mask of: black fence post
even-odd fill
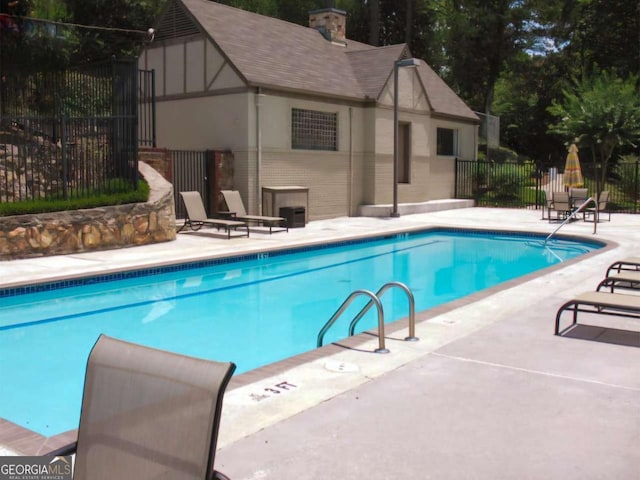
[[[151,71],[151,118],[152,140],[152,145],[154,148],[157,146],[156,141],[156,110],[155,87],[155,71],[153,68]]]
[[[62,174],[62,185],[63,197],[66,201],[68,198],[68,166],[67,149],[66,147],[67,143],[66,120],[66,115],[63,113],[61,116],[61,130],[60,134],[61,144]]]
[[[475,165],[475,174],[472,178],[471,187],[472,185],[472,191],[474,199],[476,206],[479,206],[480,194],[480,161],[478,160]]]
[[[638,212],[638,198],[640,193],[639,190],[639,168],[640,162],[638,159],[635,164],[634,179],[634,200],[633,205],[634,203],[633,212],[634,214]]]
[[[458,171],[460,164],[459,165],[459,160],[456,156],[455,160],[454,181],[454,198],[458,198],[458,177],[459,179]]]

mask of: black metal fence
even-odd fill
[[[144,146],[156,147],[155,94],[155,70],[138,70],[138,141],[139,145]]]
[[[208,173],[211,168],[211,161],[212,155],[210,151],[199,151],[171,150],[173,170],[173,183],[176,218],[185,218],[185,211],[183,203],[178,192],[187,191],[198,191],[202,197],[205,208],[209,214],[211,213],[208,207],[211,193],[209,190]]]
[[[566,187],[563,182],[563,174],[555,168],[542,170],[532,163],[517,163],[509,162],[499,163],[479,161],[457,160],[455,178],[455,198],[475,199],[476,206],[513,207],[529,207],[540,208],[545,205],[547,196],[554,191],[565,191]],[[640,213],[640,161],[623,162],[611,167],[606,177],[606,181],[602,189],[610,192],[610,200],[608,206],[611,211],[623,213]],[[589,189],[589,195],[596,196],[596,179],[600,174],[590,164],[582,165],[585,187]]]
[[[32,73],[27,75],[12,71],[4,71],[0,91],[0,201],[4,202],[48,198],[67,198],[120,190],[123,183],[136,187],[138,179],[137,160],[138,136],[137,112],[138,108],[138,71],[134,60],[110,62],[62,71]]]

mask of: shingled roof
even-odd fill
[[[317,30],[206,0],[172,0],[184,5],[193,18],[227,58],[237,72],[249,86],[263,87],[361,101],[376,101],[392,73],[394,61],[410,54],[405,44],[383,47],[376,47],[349,40],[345,46],[335,45],[329,41]],[[418,71],[429,101],[435,113],[476,121],[477,117],[431,68],[423,62]]]

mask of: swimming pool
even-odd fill
[[[406,283],[415,294],[416,310],[421,311],[591,251],[601,244],[555,240],[545,247],[540,237],[487,232],[435,230],[284,252],[274,252],[90,279],[1,292],[0,328],[0,417],[49,437],[77,427],[84,369],[88,352],[100,333],[147,345],[206,358],[235,361],[239,373],[313,349],[318,331],[351,292],[360,288],[375,291],[390,280]],[[408,315],[405,293],[391,290],[382,299],[387,322]],[[325,337],[325,344],[345,337],[348,323],[367,300],[356,301]],[[376,317],[373,311],[358,324],[358,332],[375,326]]]

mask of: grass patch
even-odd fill
[[[123,182],[117,180],[109,187],[109,193],[88,193],[84,196],[65,199],[58,197],[53,197],[46,199],[4,203],[0,203],[0,216],[6,216],[26,214],[34,214],[70,210],[74,210],[135,203],[146,202],[149,197],[149,186],[144,180],[138,180],[138,190],[133,190],[130,185],[123,186]]]

